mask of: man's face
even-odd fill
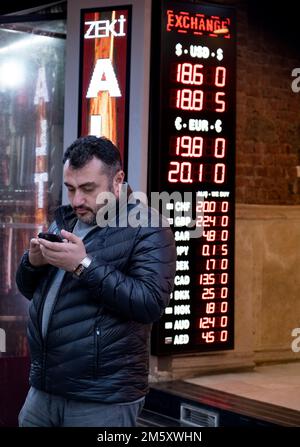
[[[87,224],[92,224],[96,222],[96,214],[101,205],[100,206],[95,203],[98,195],[103,192],[113,192],[117,197],[118,184],[123,181],[124,175],[123,171],[119,171],[113,179],[109,178],[104,169],[104,165],[100,159],[94,158],[81,168],[77,169],[73,169],[69,164],[69,160],[66,161],[64,167],[64,183],[68,190],[68,196],[70,203],[74,210],[79,220]]]

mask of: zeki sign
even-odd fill
[[[126,6],[118,8],[102,8],[82,10],[81,15],[81,41],[79,118],[78,129],[79,135],[88,135],[105,136],[110,139],[119,147],[124,161],[127,146],[129,86],[130,62],[129,51],[130,47],[131,7]]]

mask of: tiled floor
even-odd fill
[[[300,411],[300,363],[290,363],[284,364],[257,367],[253,372],[229,373],[206,376],[185,380],[186,382],[207,387],[240,396]]]

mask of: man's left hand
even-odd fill
[[[72,233],[65,230],[61,230],[61,234],[66,241],[62,242],[51,242],[44,239],[38,239],[40,245],[41,251],[44,257],[48,263],[54,266],[70,272],[74,270],[87,255],[84,244],[80,238]]]

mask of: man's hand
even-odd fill
[[[28,255],[30,264],[36,267],[42,266],[48,264],[48,262],[44,257],[41,250],[39,242],[40,241],[36,238],[32,238],[30,241],[30,246]]]
[[[61,235],[68,241],[61,242],[51,242],[44,239],[38,239],[41,251],[44,258],[49,264],[67,271],[73,271],[86,256],[86,252],[85,247],[81,239],[72,233],[65,230],[61,230]]]

